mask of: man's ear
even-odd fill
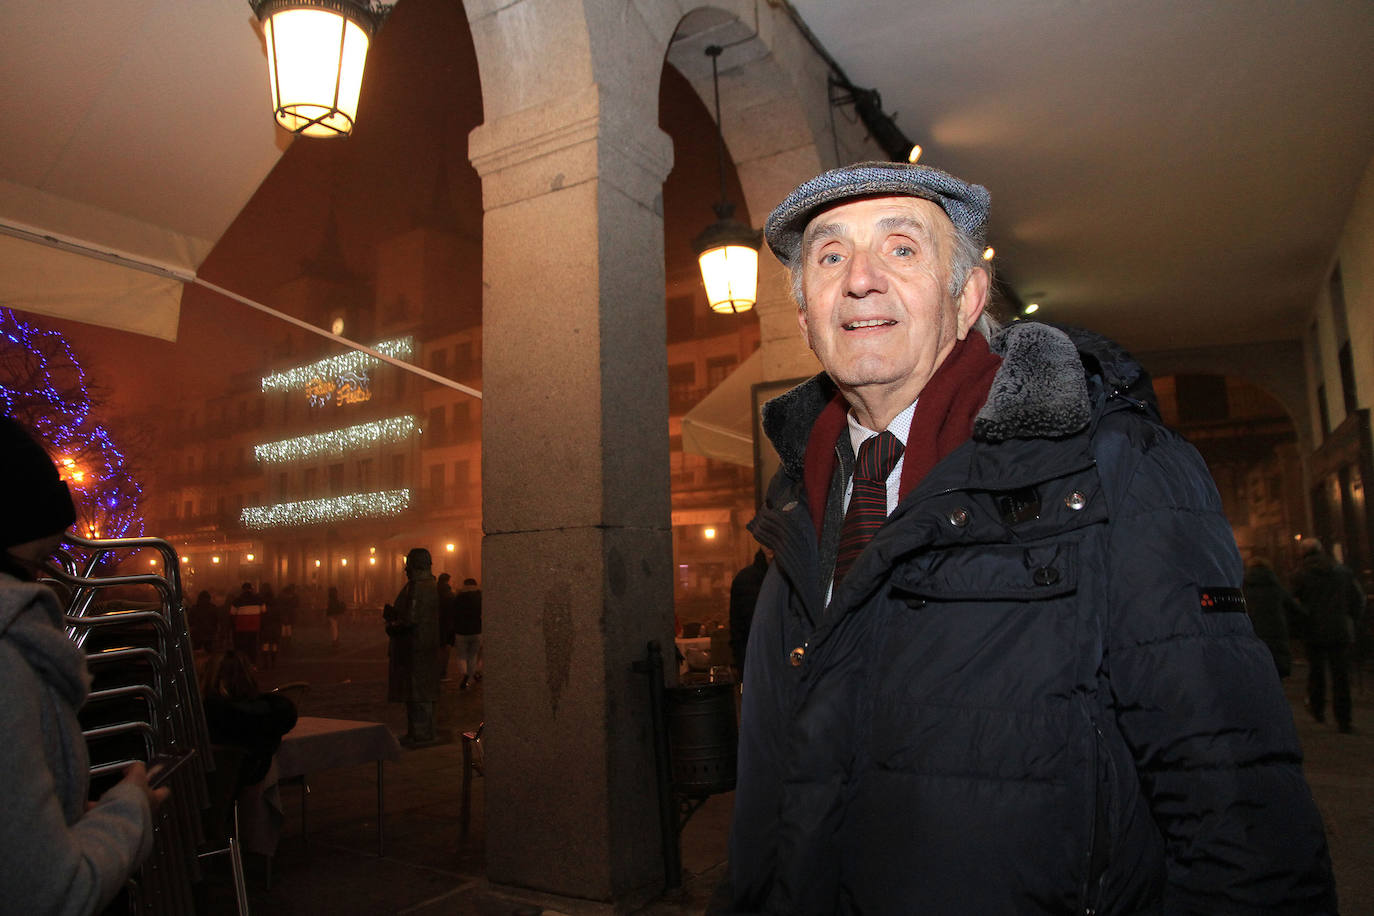
[[[958,340],[964,339],[984,310],[988,302],[990,290],[990,280],[988,272],[976,266],[969,273],[957,302],[956,328]]]
[[[804,306],[799,305],[797,309],[797,318],[800,331],[803,340],[810,348],[810,342],[808,332],[807,315],[807,311]]]

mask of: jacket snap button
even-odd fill
[[[966,526],[970,519],[970,513],[965,507],[959,507],[950,511],[947,516],[949,523],[954,526],[961,528]]]
[[[802,664],[805,653],[805,647],[797,647],[792,650],[789,655],[790,663],[793,667],[798,667]]]
[[[1033,579],[1036,584],[1042,586],[1052,585],[1058,582],[1060,578],[1060,573],[1056,568],[1050,567],[1041,567],[1034,570]]]
[[[1077,511],[1082,510],[1086,505],[1087,500],[1084,494],[1080,491],[1074,491],[1065,498],[1064,503],[1070,510]]]
[[[781,511],[785,512],[789,512],[795,509],[798,505],[797,501],[790,501],[783,505]]]

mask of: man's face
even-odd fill
[[[801,255],[803,307],[798,314],[802,335],[851,402],[893,403],[898,411],[914,400],[957,341],[964,337],[983,309],[987,274],[975,269],[958,299],[949,295],[949,275],[954,227],[937,204],[915,197],[895,196],[852,201],[819,213],[806,227]],[[869,420],[860,408],[860,422]]]

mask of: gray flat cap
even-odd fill
[[[784,265],[790,266],[799,255],[805,227],[817,213],[831,206],[854,199],[879,196],[902,195],[926,199],[940,206],[952,222],[976,241],[982,242],[991,196],[983,186],[967,183],[936,168],[897,162],[871,161],[853,164],[826,172],[801,184],[770,214],[763,229],[770,248]]]

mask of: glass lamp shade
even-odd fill
[[[731,219],[722,219],[705,230],[697,239],[695,244],[704,286],[710,306],[717,313],[729,314],[747,311],[754,306],[757,296],[758,251],[760,244],[759,233]]]
[[[368,46],[377,24],[369,10],[349,0],[269,0],[255,6],[263,24],[268,56],[270,87],[275,118],[286,130],[312,137],[347,136],[354,127]]]
[[[699,263],[709,303],[712,309],[719,313],[740,313],[752,308],[756,300],[758,252],[756,248],[740,245],[721,246],[702,252],[699,256]]]

